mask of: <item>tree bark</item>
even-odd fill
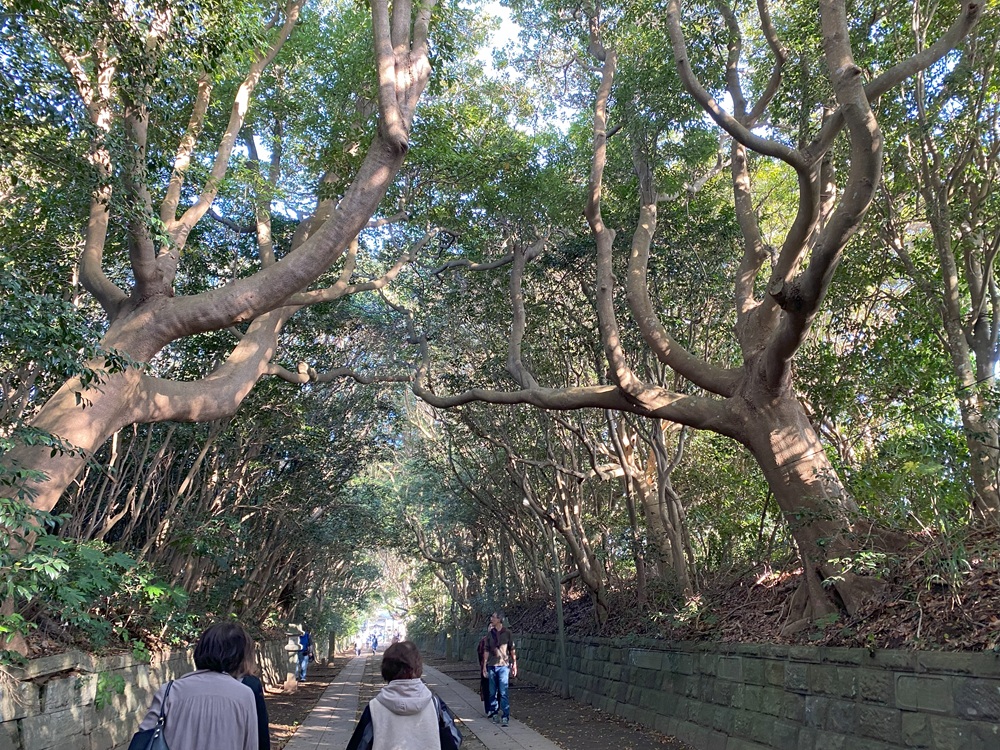
[[[793,632],[818,617],[838,612],[842,608],[853,616],[878,585],[874,579],[858,575],[850,570],[850,558],[870,543],[867,531],[871,525],[861,519],[856,505],[846,492],[800,402],[789,392],[763,403],[759,398],[736,407],[754,425],[745,432],[744,441],[760,466],[797,547],[803,568],[803,585],[786,612],[785,632]]]

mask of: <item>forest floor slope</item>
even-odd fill
[[[686,599],[667,587],[650,584],[646,601],[638,602],[634,580],[618,582],[610,592],[610,617],[602,629],[597,627],[589,597],[578,593],[564,603],[567,630],[571,635],[634,636],[672,640],[790,643],[879,649],[1000,650],[1000,543],[995,534],[985,532],[948,544],[938,540],[908,555],[873,556],[865,563],[882,584],[877,594],[854,616],[829,617],[794,635],[783,637],[780,631],[785,622],[785,604],[799,585],[800,571],[778,572],[768,567],[718,574],[705,581],[698,596]],[[508,614],[514,632],[556,633],[556,611],[551,601],[534,601],[510,607]]]

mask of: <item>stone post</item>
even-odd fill
[[[286,680],[284,684],[284,689],[286,693],[294,693],[297,688],[297,683],[296,676],[299,646],[298,640],[300,633],[290,627],[286,633],[288,640],[284,648],[288,655],[288,670],[286,674]]]

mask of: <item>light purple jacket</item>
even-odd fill
[[[164,738],[171,750],[258,750],[258,741],[255,698],[252,690],[228,674],[205,670],[199,670],[187,674],[174,681],[165,707],[166,715]],[[166,682],[155,695],[150,709],[140,726],[141,730],[152,728],[157,722],[166,688]]]

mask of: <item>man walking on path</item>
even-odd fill
[[[491,628],[486,640],[486,658],[481,675],[489,678],[489,704],[488,713],[493,722],[508,727],[510,714],[509,697],[509,678],[517,676],[516,650],[511,633],[503,624],[503,613],[498,610],[491,614]]]
[[[306,677],[309,660],[312,654],[312,641],[310,631],[308,625],[303,625],[303,632],[299,637],[299,646],[298,659],[296,669],[296,679],[299,681],[306,681]]]

